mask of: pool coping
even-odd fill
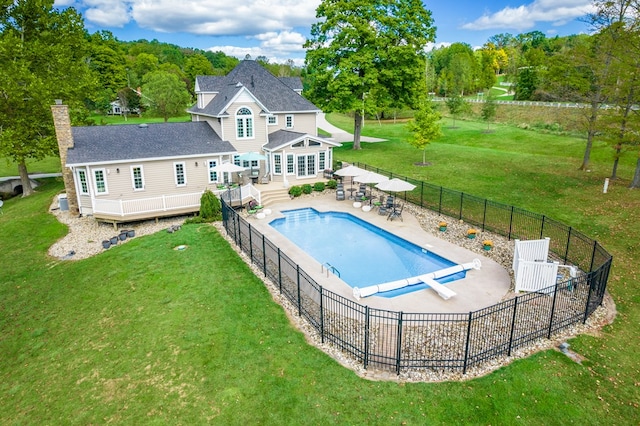
[[[272,213],[260,220],[254,214],[247,218],[253,226],[303,269],[309,276],[326,289],[362,305],[373,308],[408,313],[466,313],[494,305],[508,297],[511,281],[509,271],[492,259],[439,238],[425,231],[415,216],[405,209],[402,214],[403,220],[390,220],[374,211],[363,212],[361,208],[355,208],[350,200],[337,201],[333,193],[328,192],[275,203],[266,206]],[[371,296],[357,300],[353,295],[353,289],[338,277],[321,269],[321,264],[269,225],[272,220],[284,217],[281,211],[312,207],[320,212],[333,211],[346,212],[456,263],[467,263],[479,258],[482,264],[481,270],[468,270],[466,278],[449,283],[446,285],[457,294],[446,301],[431,289],[420,290],[391,298]]]

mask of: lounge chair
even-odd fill
[[[341,201],[345,200],[345,193],[344,189],[337,189],[336,192],[336,200]]]
[[[359,188],[356,193],[356,199],[359,199],[367,196],[367,188],[366,184],[360,184]]]
[[[247,206],[247,212],[250,214],[254,214],[256,213],[264,207],[260,205],[254,200],[250,200]]]
[[[391,210],[387,218],[387,220],[392,220],[396,218],[398,218],[402,221],[403,221],[402,216],[402,212],[404,205],[405,204],[401,204],[399,208],[395,207]]]

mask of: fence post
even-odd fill
[[[240,230],[241,224],[240,218],[238,215],[237,230],[237,242],[242,252],[242,237],[241,228]]]
[[[400,311],[399,314],[397,334],[397,339],[396,362],[396,372],[399,376],[401,369],[401,359],[402,337],[403,315],[403,311]]]
[[[267,276],[267,271],[266,252],[265,237],[263,233],[262,235],[262,242],[263,262],[263,273],[266,278]]]
[[[590,306],[592,296],[594,292],[593,285],[593,273],[591,272],[587,274],[586,280],[589,286],[588,294],[586,300],[584,311],[583,323],[586,323],[589,313],[589,304]]]
[[[300,277],[300,266],[296,264],[297,278],[297,298],[298,316],[301,316],[301,298]]]
[[[556,283],[553,297],[551,310],[549,324],[547,336],[547,339],[550,339],[552,331],[554,319],[554,315],[555,309],[558,290],[558,284]]]
[[[442,208],[442,202],[443,188],[444,187],[440,186],[439,201],[438,210],[438,214],[441,214]]]
[[[510,242],[512,233],[513,227],[513,222],[514,206],[511,206],[510,221],[509,226],[508,239]]]
[[[365,308],[365,323],[364,356],[364,368],[367,369],[369,360],[369,343],[370,335],[369,337],[370,331],[370,309],[368,305]]]
[[[464,193],[462,192],[460,192],[460,197],[459,214],[459,219],[461,220],[463,217],[463,203]]]
[[[593,272],[593,268],[595,259],[595,255],[597,250],[597,245],[598,245],[597,241],[594,240],[593,242],[593,246],[592,255],[591,261],[589,269],[589,272]]]
[[[323,293],[323,287],[321,286],[319,287],[320,305],[320,325],[321,343],[324,343],[324,307],[323,298],[324,300]]]
[[[282,292],[282,277],[281,258],[281,251],[279,247],[278,248],[277,252],[278,260],[278,276],[279,290],[281,294]]]
[[[487,199],[485,199],[484,202],[483,218],[482,223],[482,230],[483,232],[485,231],[485,227],[487,208]]]
[[[544,228],[546,216],[544,215],[542,215],[541,227],[540,232],[539,239],[543,239],[544,232]]]
[[[423,208],[424,208],[424,181],[421,181],[420,199],[420,207]]]
[[[470,346],[470,336],[471,330],[472,316],[472,312],[469,312],[468,321],[467,334],[465,346],[465,351],[463,367],[463,374],[465,374],[467,369]]]
[[[251,263],[254,263],[253,252],[252,233],[252,228],[251,224],[248,224],[249,240],[249,254],[251,261]]]
[[[564,263],[566,264],[567,262],[570,244],[572,232],[572,228],[570,225],[568,232],[566,246],[564,258]]]
[[[511,356],[511,354],[513,343],[513,337],[515,329],[515,323],[517,315],[517,309],[518,297],[514,297],[514,303],[512,320],[510,334],[508,352],[507,356]]]

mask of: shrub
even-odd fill
[[[299,197],[302,193],[302,188],[299,186],[295,186],[295,185],[291,187],[290,188],[288,193],[292,196],[295,197]]]
[[[216,195],[208,189],[203,193],[200,202],[200,217],[205,221],[212,221],[221,220],[221,205],[220,201]]]
[[[316,182],[313,187],[313,190],[319,192],[320,192],[324,191],[325,187],[325,183],[323,182]]]
[[[310,184],[303,184],[302,187],[302,192],[305,194],[311,194],[313,188],[312,187]]]
[[[333,179],[330,179],[326,184],[326,186],[330,189],[336,189],[337,187],[337,181]]]

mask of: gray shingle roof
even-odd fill
[[[301,78],[297,77],[280,77],[279,79],[286,85],[295,91],[300,91],[300,93],[303,89],[303,86]]]
[[[341,144],[321,137],[318,137],[304,133],[281,129],[269,134],[268,136],[269,142],[262,147],[268,150],[277,150],[295,141],[308,137],[311,139],[324,142],[336,146],[341,146]]]
[[[256,62],[251,60],[241,61],[224,79],[198,76],[198,86],[202,92],[206,86],[207,92],[218,92],[215,98],[203,108],[193,107],[188,111],[195,113],[199,113],[212,116],[218,116],[223,113],[225,108],[234,96],[244,87],[271,113],[284,112],[319,112],[320,109],[304,98],[288,85],[268,71]]]
[[[236,152],[235,148],[227,141],[222,141],[207,122],[183,122],[181,123],[160,123],[144,125],[122,125],[73,127],[74,148],[68,150],[67,165],[74,165],[113,162],[155,158],[177,158],[190,156]]]

